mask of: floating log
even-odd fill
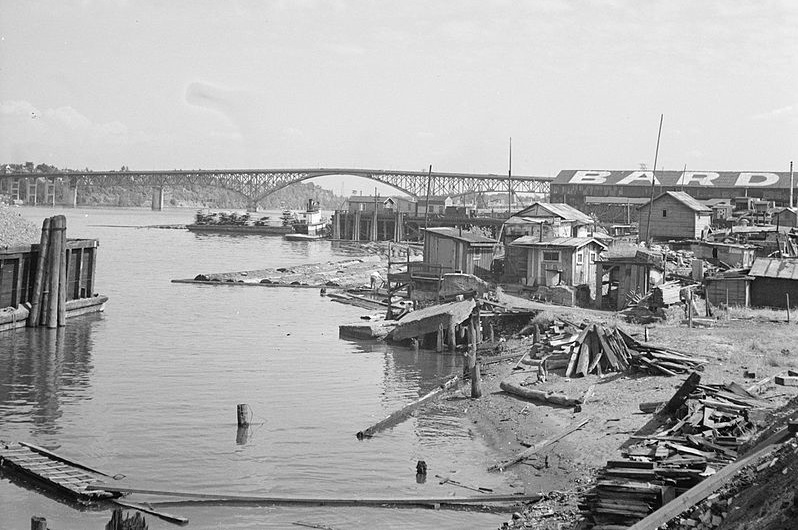
[[[51,218],[46,218],[43,222],[37,260],[31,304],[27,325],[30,327],[35,327],[39,325],[43,294],[45,282],[45,275],[47,263],[47,257],[49,246]]]
[[[582,427],[591,420],[588,418],[572,424],[564,430],[556,435],[540,442],[527,449],[515,457],[495,464],[489,467],[487,471],[503,471],[509,467],[527,459],[534,454],[574,432]]]
[[[410,403],[374,425],[356,433],[357,439],[370,438],[376,433],[400,422],[407,418],[413,411],[422,405],[439,397],[456,385],[460,379],[458,376],[451,376],[448,380],[438,387],[415,401]]]

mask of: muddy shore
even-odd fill
[[[517,455],[530,445],[545,441],[579,420],[590,419],[586,425],[527,460],[504,471],[512,476],[511,484],[519,491],[543,493],[549,495],[542,502],[528,505],[525,511],[506,523],[509,528],[561,529],[578,527],[581,517],[578,505],[581,495],[592,487],[593,478],[609,459],[621,458],[620,446],[650,419],[652,415],[640,412],[638,403],[668,400],[686,378],[622,373],[566,379],[561,370],[551,373],[543,387],[576,396],[590,395],[579,413],[573,408],[540,404],[510,395],[500,389],[499,384],[505,379],[521,380],[536,377],[537,368],[530,368],[521,372],[512,370],[517,360],[508,360],[483,367],[483,397],[469,402],[466,412],[475,429],[496,453],[496,461]],[[701,375],[703,384],[737,381],[746,387],[755,381],[743,378],[745,372],[755,373],[757,381],[773,376],[798,363],[798,352],[785,349],[784,345],[798,343],[798,326],[792,324],[751,321],[733,321],[713,329],[688,329],[680,325],[664,324],[649,327],[651,341],[711,359]],[[798,394],[798,388],[777,386],[771,382],[759,388],[760,396],[769,400],[775,407],[783,405]],[[615,314],[605,313],[602,319],[595,312],[550,306],[546,311],[554,315],[565,314],[574,319],[573,311],[590,315],[592,320],[616,320]],[[531,338],[508,338],[506,351],[522,353],[531,348]],[[629,334],[642,336],[642,325],[620,324]]]

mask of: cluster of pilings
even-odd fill
[[[38,258],[35,272],[31,306],[27,323],[28,327],[35,327],[41,325],[51,328],[65,326],[66,316],[67,275],[66,218],[62,215],[57,215],[43,221]]]

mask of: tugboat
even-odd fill
[[[300,240],[318,240],[325,237],[327,222],[323,219],[317,203],[312,199],[308,199],[307,208],[305,212],[300,212],[298,221],[293,223],[293,233],[285,233],[284,239],[293,241]]]

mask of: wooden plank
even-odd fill
[[[518,463],[528,458],[534,454],[565,437],[575,431],[579,429],[589,422],[589,417],[571,425],[556,435],[540,442],[527,449],[511,459],[500,462],[489,467],[487,471],[503,471],[509,467]]]
[[[692,372],[677,391],[659,413],[661,415],[674,415],[684,403],[700,382],[701,376],[696,372]]]
[[[780,376],[778,375],[774,377],[774,381],[777,385],[786,386],[798,386],[798,376]]]

